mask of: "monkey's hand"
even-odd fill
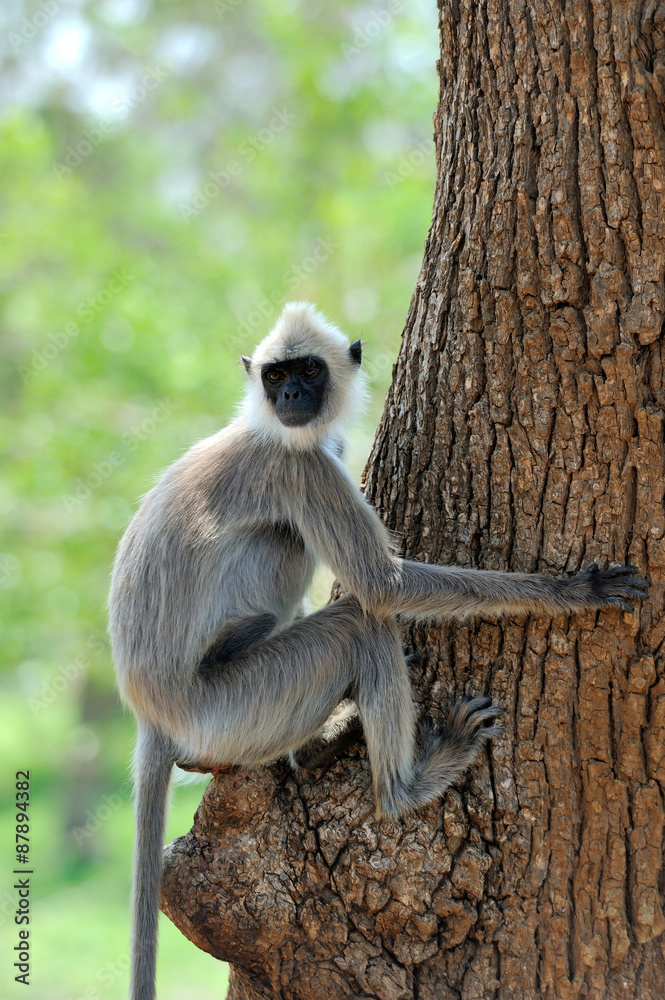
[[[648,581],[637,576],[637,568],[632,565],[620,566],[602,570],[595,564],[592,564],[586,571],[572,579],[584,587],[586,592],[583,598],[588,601],[587,606],[598,608],[609,606],[616,606],[625,611],[634,611],[633,606],[629,603],[629,599],[645,600],[649,585]]]

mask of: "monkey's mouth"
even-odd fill
[[[277,414],[279,419],[282,424],[288,427],[294,427],[303,426],[310,422],[316,415],[316,411],[304,410],[292,410]]]

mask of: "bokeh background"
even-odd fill
[[[105,599],[114,548],[142,493],[185,448],[229,420],[242,389],[243,371],[236,361],[266,334],[286,300],[312,300],[352,337],[363,338],[373,404],[353,436],[351,462],[359,476],[379,417],[430,222],[434,173],[431,116],[436,104],[436,14],[433,0],[380,0],[365,3],[312,0],[38,0],[1,7],[0,237],[3,363],[1,376],[3,463],[0,482],[2,637],[0,716],[2,814],[0,920],[3,995],[48,1000],[119,998],[126,994],[129,866],[133,831],[128,767],[134,722],[118,705],[105,629]],[[17,769],[31,770],[32,965],[30,990],[14,982],[14,783]],[[223,997],[226,968],[194,948],[163,918],[159,967],[159,1000]],[[202,792],[202,784],[176,788],[167,836],[186,832]],[[324,603],[330,579],[320,576],[311,598]]]

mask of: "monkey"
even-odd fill
[[[569,579],[427,564],[395,556],[389,531],[352,481],[342,461],[345,428],[363,396],[362,349],[308,303],[287,303],[274,328],[249,357],[243,356],[247,386],[238,414],[226,428],[198,443],[170,467],[144,499],[120,543],[113,571],[109,604],[110,632],[120,694],[138,718],[134,761],[136,832],[133,871],[132,1000],[153,1000],[165,813],[173,765],[211,772],[228,765],[259,765],[290,755],[293,762],[319,759],[327,728],[343,739],[362,722],[378,816],[397,817],[435,800],[476,760],[483,746],[501,732],[500,708],[483,695],[464,699],[451,712],[447,732],[417,720],[408,669],[398,630],[398,619],[464,619],[476,614],[499,616],[508,612],[570,612],[613,605],[631,611],[630,599],[643,599],[647,584],[630,565],[601,570],[594,566]],[[317,564],[326,563],[345,589],[341,598],[308,615],[302,612],[303,599]]]

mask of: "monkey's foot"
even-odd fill
[[[457,704],[450,715],[448,734],[451,743],[462,749],[471,750],[475,754],[485,742],[504,732],[504,726],[494,721],[504,713],[499,705],[492,705],[491,698],[484,696],[472,697],[467,697]]]
[[[496,721],[503,711],[487,697],[465,698],[456,705],[450,715],[447,729],[439,733],[428,715],[420,720],[418,738],[418,756],[408,782],[398,774],[384,787],[377,789],[378,806],[382,814],[395,817],[441,797],[452,783],[456,780],[476,761],[485,742],[502,733],[505,728]]]

